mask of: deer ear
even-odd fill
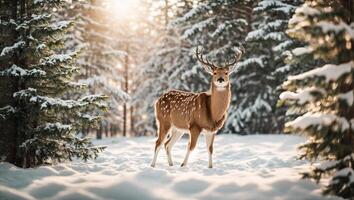
[[[212,75],[213,75],[213,71],[214,69],[210,66],[204,64],[202,65],[205,71]]]

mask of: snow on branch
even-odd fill
[[[171,23],[171,25],[173,25],[177,24],[182,23],[189,20],[195,16],[198,15],[202,14],[201,13],[209,11],[211,8],[210,6],[204,3],[202,4],[201,4],[187,12],[185,15],[179,18],[178,18]]]
[[[66,29],[73,23],[70,21],[59,21],[57,22],[56,22],[52,24],[51,24],[44,29],[45,30],[55,31],[65,29]]]
[[[272,51],[276,51],[278,52],[283,51],[288,48],[288,47],[294,43],[292,40],[287,40],[285,41],[280,43],[272,48],[274,50]]]
[[[346,33],[346,37],[348,37],[354,40],[354,28],[352,27],[346,23],[342,21],[338,22],[340,23],[336,23],[325,21],[321,21],[317,23],[316,22],[316,26],[321,28],[323,33],[328,34],[333,32],[337,34],[337,33],[344,32]]]
[[[317,99],[316,97],[318,96],[322,96],[326,94],[326,91],[322,89],[314,87],[310,87],[310,88],[301,89],[296,92],[286,91],[281,93],[280,95],[280,99],[284,100],[285,99],[290,100],[294,100],[298,102],[296,103],[303,104],[313,101]]]
[[[5,47],[2,49],[0,56],[2,56],[0,57],[5,56],[13,53],[17,50],[24,47],[25,46],[25,42],[24,41],[20,41],[18,42],[17,42],[11,46]]]
[[[248,22],[244,19],[236,19],[234,20],[230,20],[224,21],[218,25],[218,26],[214,32],[212,33],[211,34],[212,37],[214,37],[222,35],[224,33],[226,33],[232,29],[236,27],[238,30],[242,31],[244,26],[245,28],[248,24]]]
[[[349,105],[347,106],[352,106],[354,102],[354,91],[352,90],[348,91],[348,92],[343,94],[343,93],[338,95],[338,98],[342,100],[347,101],[345,102]]]
[[[193,25],[192,27],[184,31],[183,35],[181,37],[182,39],[186,39],[190,37],[190,36],[194,34],[198,31],[202,31],[205,28],[210,24],[211,24],[212,21],[214,21],[215,17],[210,17],[212,18],[209,18]]]
[[[30,70],[24,69],[15,65],[12,65],[11,67],[2,71],[0,71],[0,77],[3,76],[21,77],[32,76],[32,77],[35,76],[35,77],[40,76],[45,76],[46,74],[46,72],[42,70],[36,69],[32,69]]]
[[[66,62],[67,62],[73,59],[71,54],[55,54],[53,55],[48,57],[44,59],[43,58],[44,62],[44,63],[41,64],[55,65],[59,63]]]
[[[45,22],[49,20],[53,16],[50,14],[46,14],[38,15],[32,14],[30,20],[26,20],[24,21],[16,27],[17,32],[18,31],[21,30],[25,30],[29,29],[31,25],[33,25]]]
[[[343,158],[344,159],[338,160],[329,160],[324,162],[317,166],[316,165],[316,170],[318,170],[324,172],[335,168],[339,166],[337,165],[342,165],[343,162],[347,162],[353,159],[354,154],[350,154],[352,155],[348,155]]]
[[[321,127],[326,126],[330,126],[335,129],[338,128],[342,131],[348,130],[350,126],[349,127],[349,123],[347,119],[343,117],[340,117],[334,114],[317,113],[311,114],[313,113],[307,113],[303,115],[290,122],[286,123],[286,127],[291,127],[295,129],[306,129],[312,126],[319,126]]]
[[[9,105],[6,106],[1,108],[0,109],[0,120],[5,120],[9,116],[15,113],[16,113],[16,112],[15,108]]]
[[[59,98],[55,98],[44,96],[39,95],[37,94],[37,90],[33,88],[26,88],[28,89],[21,90],[13,94],[13,97],[23,100],[28,100],[30,103],[39,105],[41,110],[56,108],[58,107],[63,108],[69,109],[78,108],[85,108],[87,105],[94,104],[100,108],[104,108],[107,107],[103,104],[98,103],[107,98],[106,96],[98,95],[92,95],[84,97],[77,101],[73,100],[64,100]]]
[[[34,0],[34,5],[39,6],[43,6],[41,5],[48,4],[57,5],[63,2],[63,0]]]
[[[278,0],[264,0],[260,2],[259,2],[257,6],[257,7],[254,8],[255,13],[256,12],[260,12],[265,11],[270,8],[275,7],[275,9],[274,10],[282,12],[286,14],[290,14],[296,7],[292,5],[286,4]]]
[[[248,33],[245,40],[247,41],[264,40],[270,39],[278,41],[282,40],[285,37],[284,33],[280,31],[280,32],[276,30],[280,30],[282,26],[283,26],[288,23],[287,22],[286,20],[275,20],[275,21],[267,23],[266,25],[262,26],[262,28],[254,30]]]
[[[351,62],[344,63],[339,65],[329,64],[324,65],[323,67],[317,68],[301,74],[293,76],[289,76],[288,79],[289,81],[296,80],[301,80],[309,78],[318,77],[323,77],[325,78],[327,82],[332,81],[338,80],[341,76],[354,70],[354,61],[349,61]]]
[[[349,183],[349,184],[353,184],[354,182],[354,171],[351,167],[348,167],[344,168],[336,172],[333,177],[330,184],[334,184],[333,181],[336,181],[338,179],[347,178]]]
[[[296,48],[291,51],[293,55],[294,54],[296,56],[298,56],[311,53],[313,51],[312,48],[311,49],[308,45],[307,47],[300,47]]]
[[[237,68],[238,68],[251,65],[252,64],[256,64],[260,66],[262,69],[264,66],[263,61],[263,57],[261,56],[262,57],[253,58],[249,58],[243,61],[239,62],[236,64]]]
[[[61,132],[66,132],[71,131],[72,127],[71,125],[67,125],[57,122],[55,123],[47,123],[43,126],[38,128],[46,131],[55,130]]]

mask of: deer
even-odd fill
[[[161,95],[155,103],[155,114],[157,126],[157,139],[155,145],[154,156],[150,167],[155,167],[157,157],[162,145],[164,144],[167,156],[169,166],[173,166],[171,151],[173,146],[185,133],[189,133],[189,140],[185,157],[181,167],[186,166],[190,154],[195,148],[199,135],[203,132],[205,136],[206,145],[208,153],[208,167],[211,168],[213,167],[212,159],[214,139],[218,130],[222,128],[227,117],[227,112],[230,105],[231,97],[231,92],[230,75],[235,71],[237,63],[246,50],[242,47],[237,49],[235,56],[231,62],[225,62],[223,66],[218,66],[202,56],[197,47],[195,54],[196,58],[202,65],[205,71],[211,75],[210,91],[206,92],[195,93],[186,91],[176,90],[171,90]]]

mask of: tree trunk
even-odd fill
[[[108,129],[109,125],[108,123],[107,123],[104,128],[105,128],[105,136],[108,137],[109,137],[109,127]]]
[[[353,23],[354,17],[354,4],[353,0],[340,0],[340,1],[344,8],[348,10],[349,14],[348,19],[346,19],[346,21],[349,25],[352,21]]]
[[[126,50],[127,55],[125,56],[124,63],[124,91],[128,94],[129,87],[128,83],[129,79],[129,47],[127,43]],[[127,136],[127,112],[127,103],[124,103],[123,108],[123,135],[124,137]]]
[[[100,125],[98,129],[97,128],[96,137],[98,139],[102,139],[102,123],[100,123]]]
[[[133,106],[131,106],[130,109],[130,130],[131,134],[134,134],[135,136],[134,122],[135,124],[134,118],[134,114],[133,116],[134,110]]]

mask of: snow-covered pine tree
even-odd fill
[[[66,19],[75,19],[75,25],[66,39],[70,42],[69,47],[78,43],[82,49],[78,61],[78,65],[82,73],[75,77],[80,82],[88,85],[89,89],[85,95],[98,93],[106,95],[110,97],[108,103],[109,111],[104,114],[104,118],[97,130],[97,138],[101,138],[104,132],[108,133],[108,129],[117,129],[122,120],[122,105],[130,98],[123,90],[123,70],[119,68],[123,66],[126,55],[126,51],[123,37],[125,33],[121,27],[117,27],[116,19],[114,17],[113,11],[110,7],[110,0],[73,0],[67,8],[61,12],[67,15],[61,15]],[[86,134],[91,130],[85,130]],[[86,129],[89,127],[82,127]]]
[[[237,94],[238,99],[235,110],[230,116],[231,129],[235,132],[248,133],[277,133],[282,132],[284,120],[284,113],[276,107],[277,102],[280,91],[276,88],[282,83],[285,74],[289,73],[288,67],[284,62],[284,53],[290,47],[294,45],[292,39],[288,38],[285,32],[287,28],[288,21],[295,9],[300,4],[298,1],[278,0],[260,0],[253,10],[253,17],[251,25],[252,31],[247,34],[246,41],[246,54],[243,61],[238,64],[238,70],[236,74],[238,87]]]
[[[347,198],[353,198],[354,194],[354,105],[354,42],[353,3],[343,7],[339,1],[309,0],[298,8],[289,22],[288,34],[293,38],[303,41],[307,44],[302,50],[312,54],[316,60],[325,63],[316,68],[294,76],[290,76],[283,86],[287,90],[280,95],[282,101],[290,106],[288,113],[300,115],[294,120],[286,123],[286,131],[303,134],[308,137],[307,142],[300,147],[301,157],[313,161],[318,161],[322,163],[315,166],[310,172],[304,173],[304,177],[313,179],[318,182],[324,179],[330,179],[324,190],[324,194],[332,194]]]
[[[81,158],[85,160],[96,157],[103,148],[94,146],[88,138],[82,138],[77,135],[83,125],[92,126],[98,122],[101,118],[97,115],[99,110],[105,110],[106,106],[104,102],[105,96],[95,95],[86,96],[79,99],[65,99],[66,94],[78,89],[82,89],[86,86],[72,81],[72,76],[78,69],[75,65],[76,52],[64,54],[60,53],[66,31],[73,23],[69,21],[54,21],[51,14],[64,2],[59,0],[9,0],[1,2],[1,33],[6,33],[0,37],[2,41],[0,55],[1,69],[0,73],[2,88],[9,86],[5,93],[1,93],[1,97],[5,97],[0,106],[1,137],[0,146],[11,147],[0,151],[1,160],[10,162],[21,167],[32,167],[44,164],[70,160],[74,157]]]

